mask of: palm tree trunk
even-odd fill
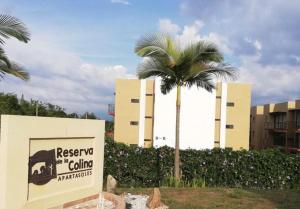
[[[176,180],[180,180],[180,159],[179,146],[179,142],[180,124],[180,117],[181,99],[181,86],[179,85],[177,85],[177,90],[176,107],[176,130],[175,153],[175,163],[174,161],[175,167],[175,178]]]

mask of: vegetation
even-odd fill
[[[231,209],[255,209],[292,209],[299,208],[300,204],[300,190],[266,190],[248,189],[226,188],[199,188],[195,189],[191,188],[160,188],[162,198],[162,202],[169,206],[172,209],[217,209],[222,209],[226,208]],[[152,189],[138,188],[118,188],[117,191],[120,194],[124,193],[139,194],[146,194],[150,195],[153,190]]]
[[[137,42],[135,49],[136,54],[144,58],[142,63],[138,66],[138,77],[141,79],[152,77],[161,77],[161,92],[165,94],[169,93],[173,88],[177,88],[176,109],[176,120],[175,161],[175,176],[176,180],[180,180],[180,166],[179,143],[181,96],[181,88],[196,86],[199,88],[203,88],[211,93],[215,86],[214,80],[217,78],[234,78],[234,71],[231,66],[223,63],[223,56],[215,44],[205,41],[201,41],[191,44],[184,48],[176,44],[174,40],[170,36],[161,34],[156,34],[143,37],[142,39]]]
[[[106,140],[105,151],[104,176],[111,174],[124,186],[143,187],[163,186],[174,187],[227,187],[250,188],[271,189],[300,188],[300,154],[285,154],[277,150],[251,151],[233,151],[229,149],[197,150],[181,150],[182,167],[181,165],[182,178],[180,181],[176,180],[173,175],[174,163],[174,149],[169,147],[153,148],[130,147],[124,144],[116,143],[109,139]]]
[[[0,78],[4,78],[5,75],[8,74],[12,75],[24,80],[28,80],[29,79],[29,75],[24,69],[14,62],[9,60],[9,59],[6,55],[4,50],[1,46],[5,43],[4,39],[7,39],[12,37],[15,38],[20,41],[26,43],[30,40],[30,34],[28,30],[24,24],[18,19],[14,17],[7,15],[0,15],[0,68]]]
[[[34,116],[39,115],[37,116],[57,117],[80,118],[96,119],[97,118],[95,114],[87,112],[81,115],[74,113],[69,114],[65,112],[65,109],[57,105],[49,104],[51,103],[46,103],[36,100],[28,100],[30,101],[25,100],[23,95],[21,99],[18,99],[16,95],[12,94],[8,94],[0,93],[0,115],[2,114],[23,115]]]

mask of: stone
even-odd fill
[[[106,184],[107,188],[106,188],[108,193],[112,193],[114,194],[116,193],[117,181],[113,176],[109,175],[107,177],[107,182]]]
[[[152,195],[150,197],[147,202],[147,206],[149,209],[153,209],[165,206],[161,203],[161,196],[159,188],[154,188]]]
[[[112,209],[125,209],[126,207],[126,205],[125,200],[123,195],[119,196],[115,195],[111,193],[106,192],[102,192],[102,194],[105,200],[108,201],[112,202],[114,204],[114,208]]]

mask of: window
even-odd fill
[[[234,102],[227,102],[227,106],[230,107],[234,107]]]
[[[146,96],[153,96],[153,94],[146,94]]]
[[[138,122],[136,121],[130,121],[130,125],[138,125]]]
[[[150,139],[144,139],[144,141],[153,141]]]
[[[273,145],[281,146],[285,146],[285,134],[283,133],[275,133],[274,136],[273,141]]]
[[[221,99],[221,96],[216,96],[217,99]]]
[[[226,129],[233,129],[234,127],[234,125],[226,125]]]
[[[131,103],[139,103],[139,99],[131,99]]]
[[[275,129],[285,129],[286,127],[286,113],[276,113],[274,116],[274,125]]]
[[[214,141],[215,144],[220,144],[220,142],[218,141]]]
[[[145,116],[145,118],[150,118],[151,120],[152,116]]]
[[[215,119],[215,121],[220,121],[220,119]]]

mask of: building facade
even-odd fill
[[[251,123],[250,142],[251,148],[257,149],[261,149],[277,147],[281,148],[288,152],[300,152],[300,100],[274,104],[268,104],[260,106],[256,106],[251,108]]]
[[[250,106],[251,88],[250,84],[228,83],[218,83],[215,90],[211,93],[196,87],[182,89],[182,94],[180,122],[180,148],[183,149],[191,148],[196,149],[210,149],[216,147],[237,149],[249,149]],[[159,147],[165,145],[175,147],[176,96],[176,88],[166,95],[163,95],[160,90],[160,80],[117,79],[115,89],[115,107],[113,113],[115,118],[114,141],[125,143],[129,145],[137,145],[143,147]]]

